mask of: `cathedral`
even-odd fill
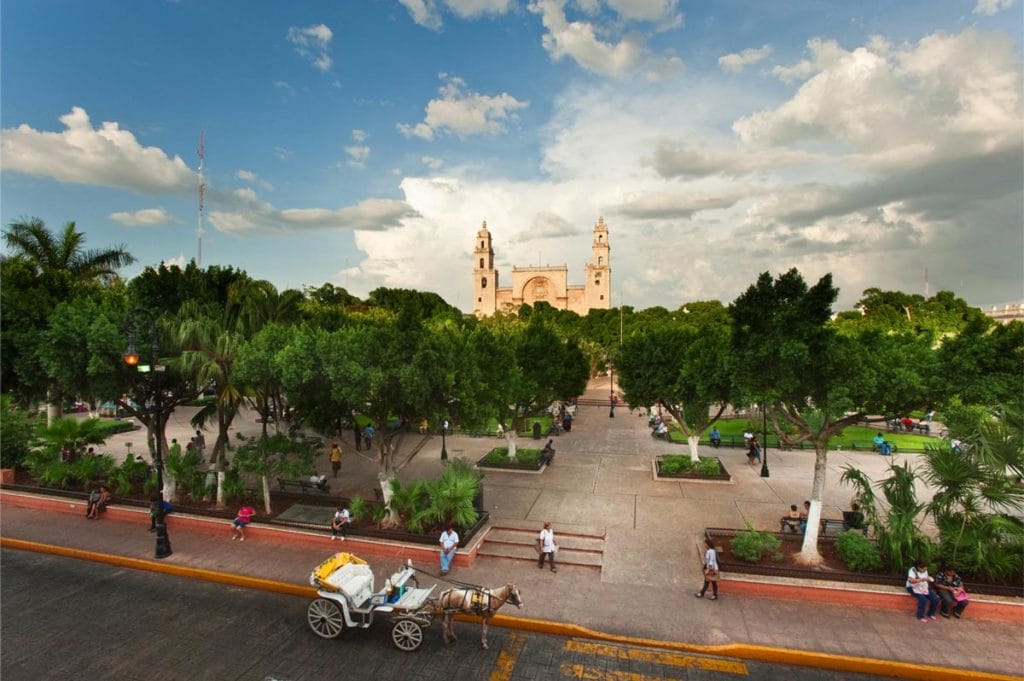
[[[545,302],[557,309],[571,311],[584,316],[592,309],[609,309],[611,305],[611,289],[610,246],[608,240],[608,228],[602,216],[598,220],[593,229],[592,260],[587,266],[583,285],[568,285],[568,266],[552,267],[512,267],[512,286],[502,288],[499,284],[499,272],[495,269],[492,239],[485,221],[477,234],[474,255],[473,285],[474,315],[488,316],[498,312],[516,312],[521,304]]]

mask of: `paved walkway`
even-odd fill
[[[572,432],[556,438],[556,463],[542,475],[487,472],[484,500],[494,523],[530,528],[550,519],[556,531],[605,534],[600,568],[565,566],[556,575],[521,561],[481,556],[472,567],[454,570],[454,578],[490,586],[516,581],[528,602],[522,616],[568,622],[612,633],[694,643],[746,643],[1012,674],[1024,674],[1024,616],[1014,624],[972,619],[921,624],[914,620],[910,598],[904,611],[876,610],[845,606],[848,600],[838,593],[834,606],[733,595],[725,591],[717,603],[692,597],[700,582],[697,542],[706,526],[774,528],[783,510],[807,497],[813,465],[813,453],[769,451],[770,478],[760,478],[758,468],[747,466],[742,450],[716,449],[736,482],[727,485],[653,481],[650,457],[668,451],[687,451],[650,438],[645,417],[620,408],[611,420],[605,407],[580,407]],[[305,584],[309,571],[332,550],[348,546],[319,539],[307,543],[231,542],[226,525],[221,533],[182,531],[172,533],[174,563]],[[73,516],[5,507],[0,528],[2,535],[140,558],[152,557],[153,537],[139,524],[111,521],[90,522]],[[852,492],[838,483],[842,467],[853,464],[874,477],[883,473],[888,461],[873,453],[836,451],[830,456],[825,515],[835,518],[848,503]],[[365,492],[376,479],[376,462],[370,454],[354,452],[348,441],[341,476],[331,484],[333,491],[346,495]],[[401,472],[403,480],[435,475],[440,468],[440,438],[425,445]],[[499,443],[495,438],[448,437],[448,455],[474,460]],[[125,451],[124,442],[134,439],[133,452],[143,451],[143,436],[136,432],[112,438],[105,450]],[[183,414],[172,423],[168,436],[188,439],[187,417]],[[608,395],[607,378],[591,384],[590,396]],[[393,571],[397,566],[369,557],[379,575]],[[242,422],[245,434],[259,433],[258,424]],[[325,456],[318,465],[329,474]]]

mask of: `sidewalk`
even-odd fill
[[[1024,673],[1024,613],[1013,623],[976,619],[968,608],[964,619],[921,624],[914,619],[911,598],[899,611],[850,606],[848,596],[836,591],[833,604],[758,597],[756,585],[731,594],[725,581],[720,601],[696,600],[691,593],[701,585],[697,544],[704,526],[742,527],[746,520],[763,529],[776,525],[781,509],[804,498],[809,491],[813,454],[769,450],[770,479],[745,465],[741,450],[716,449],[735,479],[732,486],[653,481],[650,460],[654,454],[687,450],[656,441],[648,433],[646,418],[620,408],[611,420],[605,407],[580,407],[572,432],[554,439],[558,453],[553,466],[540,476],[487,472],[484,500],[494,523],[527,527],[551,520],[556,532],[603,531],[605,539],[600,568],[563,566],[556,575],[523,561],[480,556],[471,567],[454,569],[452,578],[491,587],[514,581],[522,590],[527,607],[511,615],[574,624],[621,635],[700,644],[744,643],[1017,675]],[[290,541],[273,541],[255,533],[244,543],[232,542],[227,522],[207,530],[175,525],[173,515],[169,531],[174,552],[165,562],[305,585],[310,570],[333,551],[351,550],[367,558],[381,580],[396,569],[399,559],[363,550],[358,542],[331,542],[328,537],[299,533]],[[142,511],[137,522],[111,520],[87,521],[82,516],[18,508],[5,503],[0,521],[2,536],[151,560],[155,541]],[[889,462],[869,453],[835,452],[830,455],[826,513],[834,517],[848,502],[851,492],[838,484],[839,469],[850,462],[875,477]],[[357,456],[348,442],[342,472],[331,491],[347,495],[376,479],[376,460],[371,456]],[[435,437],[402,471],[403,480],[434,475],[440,468],[440,439]],[[448,454],[475,460],[500,442],[494,438],[448,437]],[[606,379],[591,384],[593,396],[609,394]],[[415,565],[436,574],[436,561]]]

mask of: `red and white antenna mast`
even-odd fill
[[[196,232],[197,236],[197,266],[202,267],[202,240],[204,233],[203,225],[204,219],[204,198],[206,187],[204,173],[204,160],[205,156],[204,145],[204,131],[201,129],[198,151],[199,164],[198,169],[198,223]]]

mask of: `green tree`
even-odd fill
[[[995,323],[982,315],[969,321],[958,335],[944,339],[938,352],[939,365],[936,377],[939,385],[963,403],[985,405],[1000,404],[1021,405],[1024,398],[1024,323],[1016,321],[1004,325]]]
[[[10,395],[1,395],[0,400],[0,468],[20,468],[23,461],[29,452],[34,436],[35,421],[27,411],[16,408]]]
[[[930,344],[920,336],[887,334],[872,330],[856,336],[839,333],[829,321],[838,290],[832,286],[831,275],[823,276],[815,286],[808,288],[798,271],[793,269],[774,279],[766,272],[732,304],[734,372],[740,402],[764,404],[771,415],[773,427],[785,445],[810,440],[815,447],[815,465],[807,527],[800,556],[807,564],[820,562],[817,544],[822,499],[824,494],[829,438],[841,432],[847,425],[909,411],[928,402],[926,377],[935,365]]]
[[[303,475],[309,475],[314,469],[313,461],[320,448],[319,441],[311,438],[295,437],[279,434],[263,437],[239,447],[235,455],[234,464],[241,471],[257,475],[261,481],[265,510],[267,514],[271,513],[270,478],[274,477],[293,478]]]
[[[11,254],[9,258],[24,264],[47,295],[45,299],[36,301],[37,306],[68,299],[85,289],[109,281],[116,276],[118,269],[134,262],[135,258],[122,247],[93,250],[85,250],[85,234],[77,230],[74,222],[67,223],[59,234],[52,234],[41,219],[32,218],[11,223],[4,235],[4,241]],[[51,379],[47,388],[49,405],[47,417],[48,424],[61,416],[65,395],[59,382]],[[31,348],[19,345],[15,347],[17,353],[32,352]],[[18,337],[33,340],[32,335],[23,330]]]
[[[723,307],[720,316],[695,319],[691,326],[689,320],[664,322],[644,332],[635,332],[626,339],[615,360],[619,381],[628,403],[635,405],[662,405],[676,420],[688,441],[692,462],[699,460],[698,441],[705,428],[719,418],[730,398],[731,380],[730,321]],[[717,412],[711,415],[713,406]]]

